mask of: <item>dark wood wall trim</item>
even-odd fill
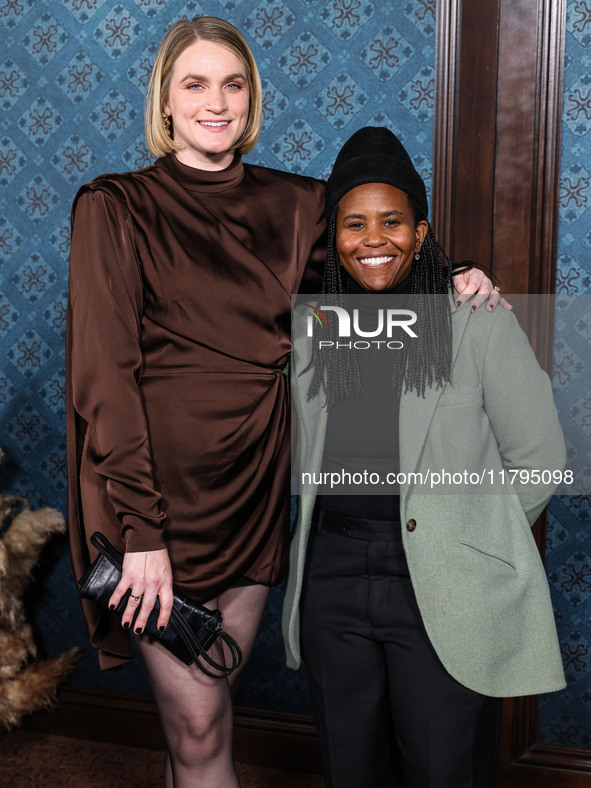
[[[434,154],[432,180],[432,195],[431,218],[435,233],[443,248],[451,253],[453,246],[453,212],[454,172],[456,132],[455,124],[457,91],[456,92],[457,61],[459,45],[461,0],[449,0],[437,3],[435,83]]]
[[[535,221],[531,258],[540,263],[530,283],[531,292],[550,293],[555,292],[556,258],[558,227],[561,139],[566,21],[566,0],[545,0],[540,11],[537,87],[538,101],[536,136],[537,145],[535,202],[533,206]]]
[[[508,293],[553,293],[555,269],[564,48],[567,0],[481,0],[477,3],[454,0],[438,0],[437,25],[435,123],[432,217],[436,232],[453,259],[473,259],[493,269]]]
[[[591,784],[591,752],[567,747],[558,747],[550,745],[535,744],[506,770],[497,784],[497,788],[513,788],[517,786],[521,788],[589,788]]]
[[[433,180],[435,185],[433,218],[438,233],[453,260],[473,259],[492,268],[493,209],[495,162],[498,39],[499,35],[499,0],[481,0],[474,2],[439,0],[437,7],[437,23],[436,62],[437,78],[435,104],[435,127]]]
[[[66,685],[59,691],[57,704],[53,708],[38,712],[25,718],[23,726],[25,730],[48,734],[162,750],[166,749],[165,741],[152,697],[144,694],[107,691],[89,687]],[[313,720],[307,716],[240,708],[236,708],[234,727],[234,754],[237,761],[255,763],[271,767],[321,773],[320,755]]]
[[[553,293],[555,279],[566,0],[438,0],[437,11],[436,90],[432,220],[438,236],[453,260],[473,259],[490,267],[501,280],[505,293]],[[503,788],[589,788],[591,784],[591,751],[537,744],[539,704],[536,697],[505,701],[499,785]],[[531,338],[541,359],[546,361],[552,352],[552,315],[535,323],[543,327]]]
[[[143,694],[106,691],[90,687],[67,685],[59,691],[57,706],[26,717],[23,728],[34,732],[155,749],[165,750],[165,742],[152,698]],[[321,773],[320,758],[315,728],[310,717],[298,715],[237,708],[235,714],[234,751],[237,761],[256,763],[271,767]],[[521,731],[513,737],[517,751],[512,762],[504,771],[498,783],[498,788],[588,788],[591,784],[591,752],[542,744],[527,745],[532,732],[532,715],[513,715],[512,724]]]

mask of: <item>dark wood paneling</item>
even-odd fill
[[[495,272],[508,293],[554,293],[558,212],[558,194],[565,14],[565,3],[561,0],[503,0],[500,14],[496,130],[496,164],[495,169],[492,258]],[[534,299],[519,316],[543,365],[551,369],[554,317],[552,300]]]
[[[497,788],[588,788],[591,784],[591,779],[589,775],[575,773],[571,770],[563,771],[548,767],[535,767],[515,764],[504,778],[497,783]]]
[[[499,64],[496,109],[495,143],[496,161],[494,181],[492,255],[495,272],[510,292],[523,293],[533,292],[530,288],[530,252],[535,225],[533,210],[536,181],[536,136],[537,88],[536,81],[539,46],[539,4],[530,0],[513,0],[503,3],[499,23],[498,58]]]
[[[25,718],[23,726],[25,730],[103,742],[165,750],[166,746],[153,699],[145,694],[106,691],[88,687],[68,685],[59,690],[57,705],[51,709],[38,712]],[[236,760],[278,768],[321,773],[320,756],[313,720],[307,716],[238,708],[235,711],[234,736],[234,753]]]
[[[492,245],[495,167],[495,128],[499,10],[497,0],[485,0],[481,2],[465,2],[460,5],[456,33],[456,51],[454,61],[447,55],[438,57],[438,61],[455,62],[455,72],[450,72],[449,95],[454,95],[454,106],[447,108],[453,112],[454,129],[453,156],[451,164],[451,189],[447,221],[451,226],[449,253],[454,260],[473,259],[492,268]],[[448,2],[439,2],[441,20],[449,15]],[[440,109],[438,104],[436,117],[439,125]],[[447,43],[439,37],[439,43],[447,48]]]
[[[535,744],[509,766],[501,776],[496,788],[575,788],[589,788],[591,784],[591,752],[579,749],[549,745]]]
[[[552,293],[554,288],[558,205],[560,142],[566,0],[438,0],[437,66],[432,219],[437,232],[453,260],[474,259],[492,268],[507,293]],[[537,744],[539,707],[536,698],[522,698],[505,701],[500,763],[502,788],[589,788],[591,784],[591,752]],[[544,310],[543,320],[536,314],[536,330],[530,332],[531,340],[543,363],[551,358],[553,317],[550,298],[536,304],[536,311]],[[532,316],[526,306],[520,318],[532,328]],[[536,532],[539,543],[543,543],[543,522]]]
[[[108,691],[90,687],[71,685],[65,685],[58,692],[56,705],[48,709],[37,712],[24,718],[23,725],[24,730],[68,737],[162,750],[166,750],[166,745],[152,696],[138,693]]]
[[[77,686],[66,686],[60,690],[55,708],[36,713],[26,718],[23,726],[26,730],[83,739],[165,750],[165,744],[152,697],[141,694],[112,692]],[[237,708],[235,713],[234,751],[237,761],[256,763],[272,767],[321,774],[320,759],[315,728],[310,717]],[[514,729],[512,761],[503,768],[496,788],[589,788],[591,784],[591,753],[577,749],[538,744],[527,746],[532,730],[532,715],[513,715],[510,706],[516,701],[509,701],[506,709],[509,713],[510,727]],[[525,704],[532,704],[534,699],[525,699]]]
[[[461,3],[457,0],[438,0],[433,213],[435,230],[454,260],[471,258],[492,268],[502,281],[504,292],[527,293],[552,293],[555,267],[562,86],[566,0],[484,0]]]
[[[535,201],[533,207],[536,228],[533,236],[532,259],[539,262],[530,279],[530,292],[553,293],[555,289],[556,257],[558,226],[561,134],[563,93],[566,20],[566,0],[545,0],[541,11],[537,82],[538,93],[537,132],[536,182]]]
[[[434,124],[434,162],[432,180],[432,194],[431,221],[436,235],[445,250],[451,253],[453,246],[453,195],[456,131],[455,125],[456,111],[456,88],[455,81],[458,65],[457,60],[459,48],[460,14],[460,0],[450,0],[444,3],[438,2],[436,32],[435,95],[436,100]]]

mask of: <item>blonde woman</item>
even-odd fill
[[[238,786],[231,750],[232,715],[229,682],[207,677],[194,666],[186,666],[157,643],[140,636],[158,595],[161,605],[158,626],[166,627],[172,603],[172,579],[183,593],[222,612],[225,629],[238,641],[246,658],[250,652],[269,588],[283,579],[287,563],[289,451],[287,385],[283,372],[290,350],[290,295],[299,290],[305,270],[313,274],[325,257],[324,185],[319,181],[242,163],[242,155],[254,149],[261,127],[261,87],[256,65],[244,38],[231,24],[217,18],[202,17],[175,23],[163,38],[153,69],[146,110],[146,139],[157,163],[136,172],[101,176],[82,188],[74,200],[68,335],[68,398],[71,547],[76,576],[80,578],[93,555],[87,539],[97,529],[125,554],[122,579],[110,602],[114,608],[128,589],[132,593],[122,619],[82,602],[93,644],[99,649],[101,668],[115,667],[130,657],[128,629],[139,607],[133,630],[154,692],[169,749],[166,786]],[[474,271],[467,293],[485,277]]]

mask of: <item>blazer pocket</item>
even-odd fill
[[[510,567],[511,569],[516,570],[516,567],[514,563],[508,559],[481,547],[466,541],[460,539],[460,543],[464,546],[469,548],[481,554],[482,555],[500,562]]]

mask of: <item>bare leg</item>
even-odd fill
[[[175,657],[156,641],[136,637],[136,642],[146,666],[169,750],[166,779],[166,788],[238,788],[239,784],[232,760],[232,709],[229,682],[225,679],[213,679],[205,675],[195,665],[187,666]],[[245,662],[252,648],[269,588],[257,585],[228,590],[206,606],[220,608],[223,616],[223,626],[241,645]],[[221,648],[218,641],[210,652],[217,661],[222,660]]]
[[[230,689],[233,689],[243,670],[253,647],[259,627],[260,621],[269,591],[268,587],[256,584],[249,586],[228,589],[218,599],[220,609],[223,616],[223,626],[238,642],[243,653],[242,665],[229,676]]]

